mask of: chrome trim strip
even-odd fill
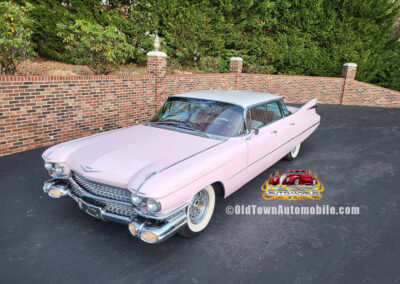
[[[310,127],[305,130],[296,136],[292,138],[283,144],[279,146],[273,150],[263,156],[257,160],[250,164],[246,167],[242,169],[229,178],[228,180],[230,180],[234,177],[250,167],[251,166],[264,158],[272,153],[285,145],[291,141],[304,133],[315,126],[316,124],[317,126],[321,123],[319,122],[317,122]]]
[[[156,176],[160,173],[178,164],[195,156],[204,152],[221,144],[227,141],[228,140],[226,140],[218,143],[200,151],[189,156],[174,163],[156,172],[152,175],[143,181],[136,190],[135,194],[138,194],[141,189],[143,186],[143,185]],[[133,188],[132,190],[134,190]]]

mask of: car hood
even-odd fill
[[[133,190],[138,189],[141,183],[151,176],[179,162],[208,149],[221,141],[213,139],[161,128],[144,125],[137,125],[75,140],[57,145],[46,150],[43,154],[43,158],[50,161],[64,164],[67,168],[79,173],[88,179],[99,182]]]

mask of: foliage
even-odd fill
[[[1,74],[14,74],[16,71],[16,67],[18,63],[32,53],[30,42],[31,34],[30,25],[31,23],[25,12],[30,9],[28,7],[20,6],[11,2],[2,2],[0,5],[0,56]]]
[[[221,58],[217,57],[206,56],[201,58],[200,58],[198,66],[200,71],[203,73],[218,73],[223,71],[223,62],[224,62]]]
[[[73,61],[78,64],[87,64],[95,74],[106,74],[112,71],[113,68],[121,64],[125,63],[126,59],[132,55],[134,47],[126,42],[126,36],[113,26],[102,27],[101,25],[88,22],[87,21],[77,20],[74,25],[69,26],[62,24],[58,24],[57,27],[60,31],[58,35],[61,36],[66,44],[66,49],[71,51]]]
[[[170,74],[174,74],[176,69],[181,69],[182,67],[182,66],[176,58],[170,58],[168,61],[167,69],[167,73]]]
[[[233,56],[244,57],[244,70],[251,72],[280,74],[330,76],[340,76],[343,63],[354,62],[358,64],[357,79],[400,90],[399,84],[399,62],[400,54],[399,29],[394,30],[394,23],[399,17],[400,9],[399,0],[210,0],[111,0],[105,1],[90,0],[14,0],[19,3],[31,2],[34,6],[30,14],[34,22],[32,38],[40,55],[65,61],[76,61],[62,38],[58,36],[55,28],[56,22],[70,27],[78,20],[103,26],[114,26],[126,36],[126,41],[134,47],[132,55],[128,60],[140,64],[146,62],[146,53],[152,49],[152,43],[155,33],[160,36],[163,49],[176,66],[206,68],[204,64],[215,57],[220,63],[218,69],[227,72],[229,68],[229,58]]]

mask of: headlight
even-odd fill
[[[57,175],[59,176],[63,175],[64,171],[64,167],[63,166],[59,164],[55,164],[54,170]]]
[[[50,171],[53,167],[53,164],[51,162],[45,161],[45,162],[44,166],[46,170]]]
[[[159,203],[157,200],[151,199],[147,199],[146,206],[147,204],[147,209],[151,212],[156,213],[154,212],[159,212],[161,209],[160,201]]]
[[[140,196],[134,195],[132,192],[131,197],[131,201],[135,206],[139,206],[142,202],[143,200]]]
[[[286,178],[286,182],[289,182],[289,178]]]

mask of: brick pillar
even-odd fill
[[[230,66],[229,70],[231,73],[235,73],[239,74],[243,72],[242,71],[243,59],[239,57],[233,57],[231,58],[230,59]]]
[[[342,77],[345,78],[343,89],[343,92],[341,100],[341,104],[347,104],[351,103],[351,100],[353,89],[355,78],[356,76],[357,64],[353,63],[345,63],[343,66],[342,73]]]
[[[233,57],[231,58],[230,59],[230,64],[229,69],[230,73],[235,73],[235,84],[233,88],[236,90],[238,89],[238,83],[240,74],[242,73],[243,59],[239,57]]]
[[[166,76],[167,62],[167,55],[163,52],[155,51],[151,51],[147,53],[147,72],[155,77],[155,99],[154,103],[155,111],[157,111],[162,104],[163,84]]]

